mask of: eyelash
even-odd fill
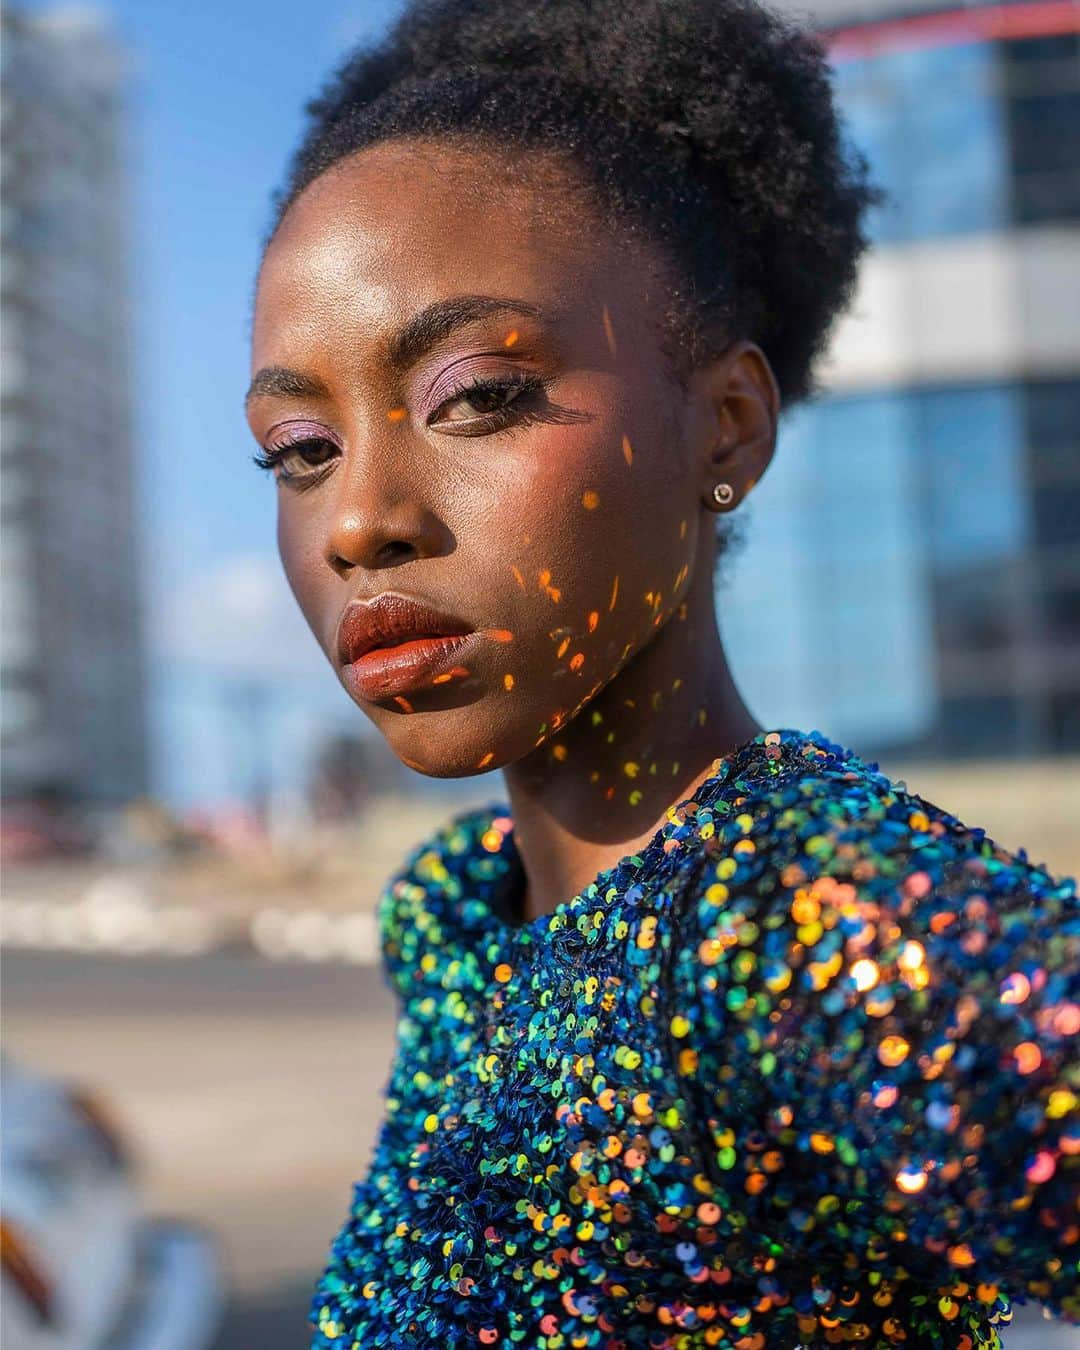
[[[508,377],[478,379],[453,391],[440,406],[481,395],[504,395],[516,391],[516,397],[503,406],[475,419],[463,419],[465,424],[483,424],[486,435],[513,425],[524,425],[540,420],[524,405],[530,396],[548,388],[551,381],[544,377],[526,372],[518,372]],[[272,447],[265,447],[251,458],[259,469],[270,471],[289,456],[308,446],[337,446],[329,438],[308,436]],[[281,472],[277,475],[278,481],[287,481],[300,491],[322,477],[320,472],[303,474]]]

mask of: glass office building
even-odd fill
[[[143,627],[138,586],[136,460],[132,413],[124,58],[108,27],[92,8],[27,11],[2,8],[3,67],[2,202],[2,459],[0,463],[0,751],[4,800],[43,796],[91,804],[119,803],[148,789],[149,767]]]
[[[869,754],[941,755],[1038,754],[1080,751],[1080,37],[1080,6],[1051,2],[904,13],[846,6],[815,11],[829,43],[839,101],[851,135],[890,197],[870,218],[872,243],[852,309],[838,324],[822,373],[824,395],[784,416],[775,461],[748,501],[747,542],[719,596],[720,621],[735,672],[758,717],[770,724],[813,725]]]

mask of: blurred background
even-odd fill
[[[254,468],[242,405],[256,252],[308,98],[351,45],[379,34],[399,8],[388,0],[103,2],[95,5],[2,5],[2,468],[0,476],[0,750],[4,1047],[12,1062],[90,1091],[100,1130],[126,1141],[137,1205],[212,1234],[228,1300],[219,1327],[202,1338],[225,1350],[306,1345],[307,1299],[369,1155],[391,1052],[393,1006],[379,976],[373,912],[379,889],[408,847],[459,807],[502,799],[499,774],[454,783],[427,780],[397,763],[344,692],[295,606],[276,558],[274,484]],[[892,198],[872,215],[873,249],[823,367],[826,395],[783,419],[776,460],[745,508],[748,542],[731,563],[717,605],[730,662],[749,706],[763,725],[817,729],[1058,875],[1080,875],[1080,113],[1080,3],[1052,0],[959,7],[908,0],[829,0],[785,7],[826,35],[847,127]],[[49,1241],[22,1234],[23,1288],[48,1305]],[[1023,1309],[1008,1346],[1080,1344]]]

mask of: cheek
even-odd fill
[[[631,651],[646,642],[688,587],[692,564],[694,502],[677,446],[663,445],[660,429],[644,430],[635,438],[624,432],[622,422],[552,429],[534,441],[535,455],[523,464],[511,498],[503,503],[507,524],[500,533],[505,563],[527,614],[522,623],[530,682],[557,678],[572,703],[575,688],[584,696],[597,681],[605,682]]]

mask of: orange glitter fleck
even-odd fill
[[[507,336],[504,340],[504,346],[509,347],[513,345],[518,341],[519,335],[518,330],[514,329]]]
[[[494,640],[505,643],[513,640],[513,634],[509,630],[489,629],[488,633]]]
[[[394,701],[402,707],[404,711],[411,713],[414,709],[407,699],[402,696],[394,696]]]
[[[597,611],[591,611],[588,617],[588,626],[589,632],[595,631],[598,623],[599,616]]]
[[[556,652],[557,658],[562,658],[569,645],[570,641],[570,637],[564,637]]]
[[[633,453],[628,437],[624,434],[622,440],[622,446],[624,457],[628,466],[632,465]]]
[[[494,757],[494,753],[490,750],[480,760],[477,765],[478,768],[484,768],[489,764]]]
[[[561,762],[567,758],[568,752],[565,744],[555,744],[552,748],[552,755],[554,759]]]
[[[614,579],[613,587],[611,597],[609,604],[609,611],[613,610],[615,605],[616,599],[618,592],[619,578],[617,574]]]
[[[522,574],[516,565],[511,565],[511,571],[515,579],[521,588],[524,590],[527,588]]]
[[[506,673],[503,678],[504,688],[508,691],[512,689],[514,684],[514,678],[512,674]]]
[[[605,334],[609,349],[612,356],[616,355],[616,347],[614,331],[606,304],[602,307],[602,317]]]
[[[569,664],[572,670],[579,670],[583,664],[585,658],[583,653],[577,652],[572,658]]]
[[[432,683],[435,684],[446,682],[453,678],[459,678],[468,675],[470,672],[468,668],[461,666],[456,666],[447,671],[433,677]]]
[[[591,489],[586,489],[582,495],[582,503],[586,510],[594,510],[599,504],[600,499],[598,493]]]
[[[398,422],[404,419],[407,415],[407,411],[405,407],[396,407],[388,411],[387,417],[390,422]]]

